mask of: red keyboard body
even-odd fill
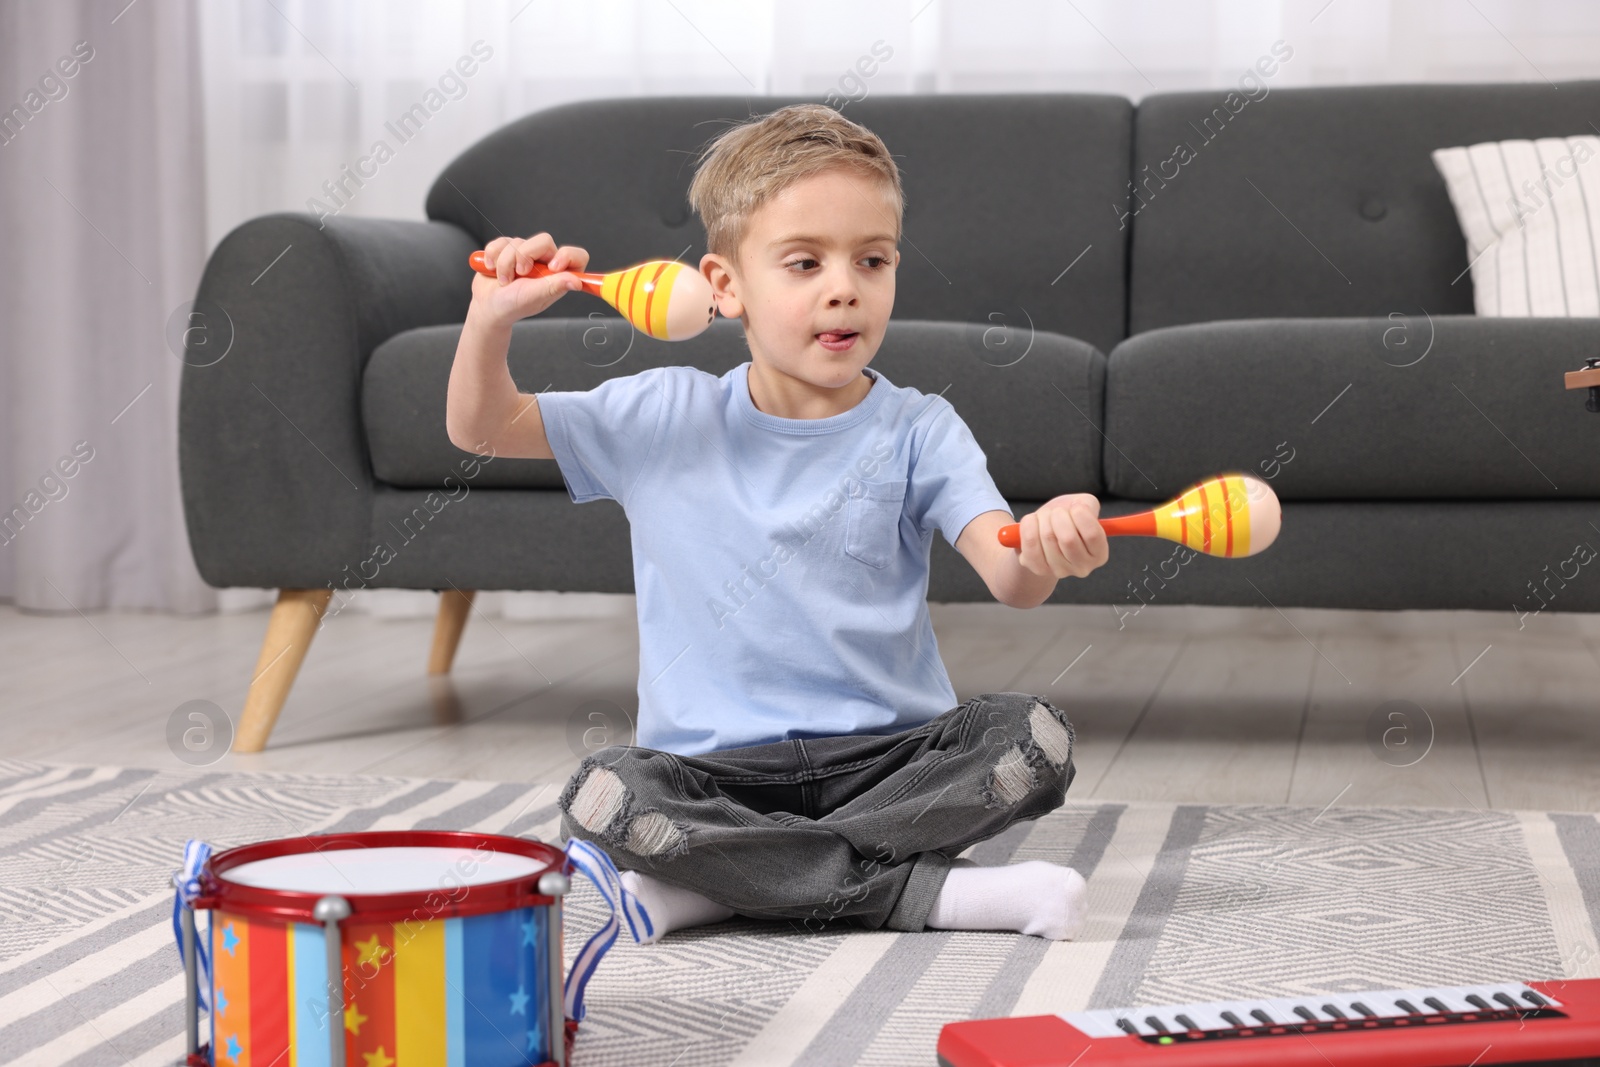
[[[1252,1067],[1487,1067],[1491,1065],[1600,1065],[1600,978],[1393,991],[1126,1009],[955,1022],[943,1026],[937,1048],[941,1067]]]

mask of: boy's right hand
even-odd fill
[[[484,259],[497,268],[494,277],[473,271],[472,304],[468,313],[491,325],[508,327],[520,319],[543,312],[565,293],[583,287],[575,273],[586,269],[590,253],[578,246],[557,246],[547,232],[525,239],[499,237],[489,242],[484,251]],[[526,273],[534,262],[540,262],[561,273],[540,278],[518,276]]]

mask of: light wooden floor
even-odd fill
[[[937,637],[959,698],[1009,689],[1045,694],[1068,712],[1078,730],[1078,777],[1068,798],[1265,803],[1600,810],[1600,617],[1549,613],[1519,621],[1512,612],[1368,612],[1151,606],[1121,622],[1109,607],[1045,607],[1024,613],[992,603],[932,606]],[[516,621],[473,613],[450,681],[430,683],[424,673],[432,622],[339,614],[319,634],[266,752],[254,756],[225,755],[208,769],[336,772],[562,783],[576,768],[590,711],[636,708],[637,634],[631,596],[602,601],[612,614]],[[188,618],[138,613],[39,615],[0,605],[0,755],[37,760],[189,769],[167,747],[168,719],[187,700],[210,700],[237,717],[266,624],[266,612]],[[1410,701],[1425,711],[1434,735],[1420,760],[1398,767],[1429,740],[1420,719],[1386,763],[1368,740],[1369,719],[1388,701]]]

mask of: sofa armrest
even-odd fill
[[[1413,317],[1226,320],[1146,331],[1122,342],[1108,358],[1105,432],[1118,448],[1105,451],[1108,492],[1135,499],[1162,500],[1198,478],[1226,469],[1243,469],[1268,479],[1283,499],[1591,499],[1600,497],[1600,465],[1594,462],[1600,417],[1585,411],[1580,392],[1564,390],[1563,375],[1600,350],[1600,318]]]
[[[464,321],[471,296],[469,258],[477,240],[451,223],[332,217],[322,226],[309,214],[283,213],[253,218],[228,234],[212,254],[203,273],[186,341],[179,405],[179,463],[187,531],[199,573],[212,586],[309,587],[325,585],[368,558],[374,479],[361,420],[361,380],[367,359],[378,344],[410,328]]]

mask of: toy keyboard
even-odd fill
[[[1115,1064],[1133,1067],[1247,1067],[1254,1064],[1293,1067],[1481,1067],[1510,1064],[1600,1067],[1600,979],[1576,980],[1390,990],[1088,1011],[949,1023],[942,1028],[937,1048],[940,1067],[1098,1067]]]

